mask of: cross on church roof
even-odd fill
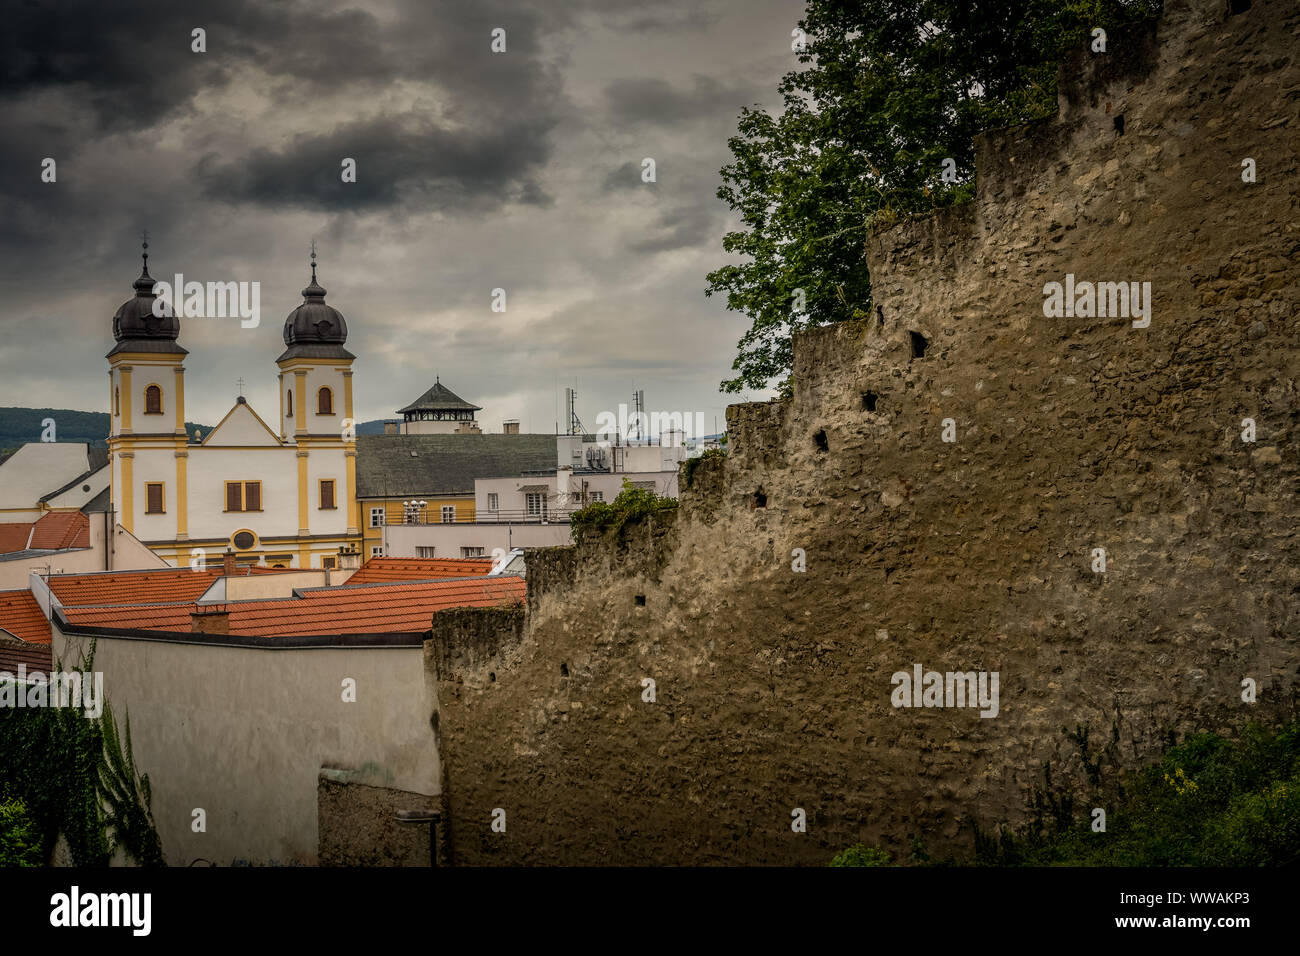
[[[239,393],[242,397],[242,390],[246,383],[242,376],[237,380],[237,384],[239,388]]]

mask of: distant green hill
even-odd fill
[[[108,413],[48,408],[0,407],[0,457],[4,457],[25,443],[40,441],[44,427],[42,423],[45,419],[53,419],[55,424],[55,439],[60,442],[83,443],[104,446],[110,425]],[[186,422],[187,431],[192,437],[197,430],[208,431],[210,426]]]

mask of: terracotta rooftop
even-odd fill
[[[491,572],[494,562],[487,558],[449,558],[439,559],[372,557],[348,579],[347,584],[352,585],[380,582],[416,581],[442,578],[480,576]]]
[[[105,606],[149,603],[154,604],[194,601],[201,597],[222,573],[221,564],[209,565],[202,571],[187,568],[163,568],[138,571],[108,572],[51,576],[47,581],[54,594],[65,607],[90,605]],[[258,567],[240,567],[235,575],[279,573],[296,570]]]
[[[51,641],[51,631],[49,622],[29,590],[0,591],[0,628],[25,641],[37,644],[49,645]]]
[[[76,512],[50,512],[43,515],[36,522],[13,522],[0,524],[0,554],[31,550],[60,550],[90,547],[90,528],[88,516],[76,510]]]
[[[29,548],[57,550],[90,547],[90,529],[89,518],[78,510],[74,512],[49,512],[35,522]]]
[[[526,597],[525,579],[516,575],[447,580],[350,586],[304,590],[301,597],[232,602],[204,608],[224,608],[229,614],[229,634],[272,637],[331,635],[349,633],[420,633],[429,629],[432,613],[456,607],[480,607],[521,603]],[[194,602],[103,607],[99,606],[64,607],[69,624],[110,628],[191,632],[191,615],[199,608]]]
[[[0,671],[16,674],[20,663],[25,664],[28,672],[37,671],[48,674],[52,664],[52,652],[50,644],[16,645],[0,644]]]
[[[31,536],[32,522],[8,522],[0,524],[0,554],[9,553],[27,550],[27,543]]]

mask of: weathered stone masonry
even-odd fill
[[[1300,7],[1261,0],[1235,17],[1218,0],[1171,0],[1156,30],[1109,37],[1111,52],[1066,64],[1057,119],[980,137],[976,199],[969,205],[875,233],[866,248],[882,320],[820,329],[797,340],[793,399],[728,409],[731,457],[699,467],[676,512],[631,529],[625,543],[600,539],[530,556],[527,619],[468,612],[436,619],[428,660],[436,669],[450,859],[459,864],[825,863],[835,851],[862,840],[901,850],[921,835],[931,852],[968,852],[968,822],[1022,821],[1027,791],[1050,760],[1054,777],[1083,781],[1078,751],[1062,731],[1086,724],[1118,766],[1154,758],[1167,738],[1295,713],[1300,640],[1300,439],[1297,155]],[[918,663],[936,670],[999,670],[1002,711],[992,720],[966,709],[892,709],[890,675]],[[1136,330],[1126,318],[1044,318],[1043,285],[1069,274],[1091,281],[1151,281],[1155,303],[1150,328]],[[1258,681],[1259,703],[1240,701],[1244,677]],[[807,810],[808,833],[790,832],[793,808]],[[1243,184],[1241,161],[1256,159],[1259,181]],[[489,831],[493,808],[507,811],[506,833]],[[1092,572],[1091,550],[1106,548],[1108,571]],[[1245,417],[1257,422],[1258,442],[1240,440]],[[792,572],[792,549],[806,550],[807,572]],[[657,702],[642,702],[642,678],[656,681]],[[913,358],[913,331],[928,342],[924,357]],[[957,441],[941,442],[942,421],[951,418]]]

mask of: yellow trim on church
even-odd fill
[[[176,465],[177,523],[177,532],[178,540],[186,538],[188,529],[187,469],[188,451],[179,448],[175,453]]]
[[[121,517],[119,522],[128,533],[132,533],[133,529],[133,465],[134,453],[129,451],[118,452],[118,456],[121,460],[122,486]]]
[[[174,368],[175,378],[175,388],[174,401],[176,413],[176,419],[175,430],[178,435],[186,435],[184,396],[184,367],[179,365]]]
[[[131,366],[127,365],[120,368],[121,391],[125,401],[122,409],[121,432],[129,432],[131,428],[132,417],[131,413],[132,407]]]
[[[297,451],[298,471],[299,535],[305,535],[309,533],[309,510],[310,502],[309,498],[308,461],[309,453],[305,450]]]

